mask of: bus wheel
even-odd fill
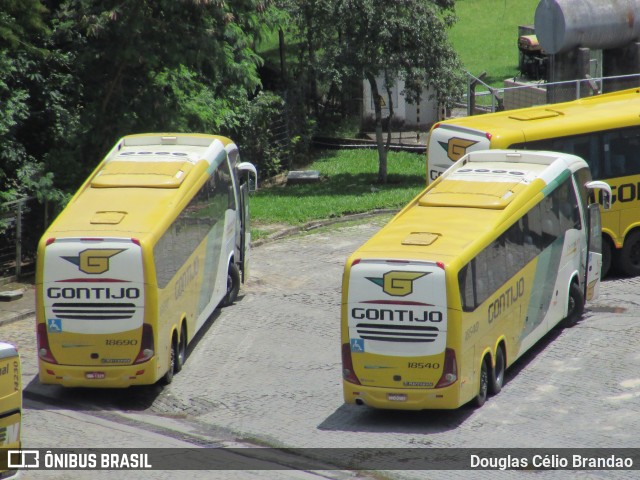
[[[177,351],[178,347],[178,343],[174,336],[174,339],[170,351],[169,366],[165,374],[161,380],[163,385],[169,385],[173,380],[176,369],[176,364],[178,353]]]
[[[183,366],[186,359],[187,338],[186,337],[186,328],[184,324],[183,324],[180,335],[179,339],[176,359],[174,371],[177,373],[181,371]]]
[[[562,325],[565,328],[573,327],[579,321],[583,314],[585,302],[583,293],[577,283],[572,282],[569,291],[568,306],[567,317],[563,320]]]
[[[622,272],[629,276],[635,276],[640,275],[640,230],[636,230],[628,235],[625,239],[620,255],[620,262],[619,262]]]
[[[240,273],[237,265],[233,261],[229,265],[227,280],[227,292],[225,296],[221,302],[221,307],[225,307],[231,305],[236,299],[238,295],[240,287]]]
[[[486,358],[484,358],[482,362],[479,381],[479,390],[477,395],[474,400],[476,407],[482,407],[486,401],[488,393],[489,377],[489,367],[488,369]]]
[[[500,392],[502,388],[504,382],[505,366],[505,356],[504,351],[502,345],[497,348],[495,359],[495,366],[492,370],[489,385],[489,392],[494,395]]]

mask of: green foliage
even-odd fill
[[[22,2],[0,0],[0,141],[3,147],[0,151],[0,202],[13,200],[17,198],[35,194],[47,199],[58,197],[60,193],[45,177],[45,156],[53,144],[59,141],[67,119],[67,109],[64,105],[62,87],[65,77],[51,73],[51,66],[59,62],[60,57],[47,49],[49,32],[44,17],[45,9],[38,0],[26,0]]]
[[[261,21],[270,7],[269,1],[244,0],[231,2],[198,0],[139,0],[117,3],[110,0],[65,0],[53,14],[53,28],[55,45],[73,56],[72,73],[81,86],[78,100],[82,106],[80,126],[73,146],[58,153],[67,165],[74,164],[76,176],[69,182],[77,186],[118,138],[127,134],[149,131],[176,131],[218,133],[229,129],[234,120],[235,102],[254,92],[259,85],[257,68],[261,61],[251,47],[266,25]]]
[[[152,130],[163,129],[167,131],[203,131],[218,132],[225,125],[230,107],[231,99],[227,97],[221,98],[216,96],[200,73],[190,69],[183,64],[174,69],[163,69],[151,79],[152,89],[165,92],[167,97],[168,108],[158,112],[158,116],[153,119],[152,125],[147,127]]]
[[[459,61],[447,38],[447,28],[451,26],[455,18],[451,9],[453,2],[442,2],[418,0],[400,0],[392,2],[380,2],[373,0],[337,0],[332,15],[333,22],[341,37],[342,42],[333,42],[326,51],[327,60],[336,62],[342,76],[375,77],[382,75],[391,82],[399,76],[406,81],[405,94],[409,100],[416,100],[425,86],[434,87],[438,101],[445,102],[462,94],[460,84],[461,74]]]
[[[269,177],[290,168],[294,157],[300,154],[301,149],[306,151],[310,137],[310,131],[302,125],[291,122],[292,116],[287,112],[285,101],[279,95],[264,91],[243,103],[237,101],[234,121],[229,135],[240,145],[243,159],[252,162],[257,168],[261,178]]]
[[[250,101],[245,102],[238,110],[237,122],[234,137],[242,148],[243,159],[252,162],[257,168],[261,178],[272,175],[280,171],[286,162],[287,152],[278,148],[278,134],[286,134],[286,119],[283,115],[284,102],[282,98],[269,92],[261,92]],[[276,131],[275,127],[279,127],[280,131]]]
[[[0,48],[10,48],[13,50],[30,50],[38,48],[31,42],[32,36],[42,34],[47,32],[47,28],[43,19],[43,15],[46,9],[39,0],[0,0]]]

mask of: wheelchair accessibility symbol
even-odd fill
[[[351,338],[350,343],[351,352],[356,353],[364,353],[365,351],[364,339],[352,339]]]
[[[57,333],[62,332],[62,327],[61,320],[59,319],[48,319],[47,322],[47,330],[52,333]]]

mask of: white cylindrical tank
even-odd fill
[[[541,0],[537,7],[535,14],[535,31],[539,42],[546,53],[552,54],[561,53],[577,47],[585,47],[593,49],[601,49],[618,48],[636,40],[640,39],[640,0]]]

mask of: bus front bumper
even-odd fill
[[[39,381],[43,384],[55,384],[67,387],[110,388],[122,388],[137,385],[148,385],[153,384],[159,379],[156,377],[157,363],[154,356],[150,361],[134,365],[112,366],[76,366],[53,364],[39,360]]]
[[[441,409],[455,409],[461,406],[458,381],[449,387],[434,389],[409,389],[374,387],[353,384],[343,380],[343,387],[344,399],[347,404],[365,405],[371,407],[381,409],[408,410]]]

